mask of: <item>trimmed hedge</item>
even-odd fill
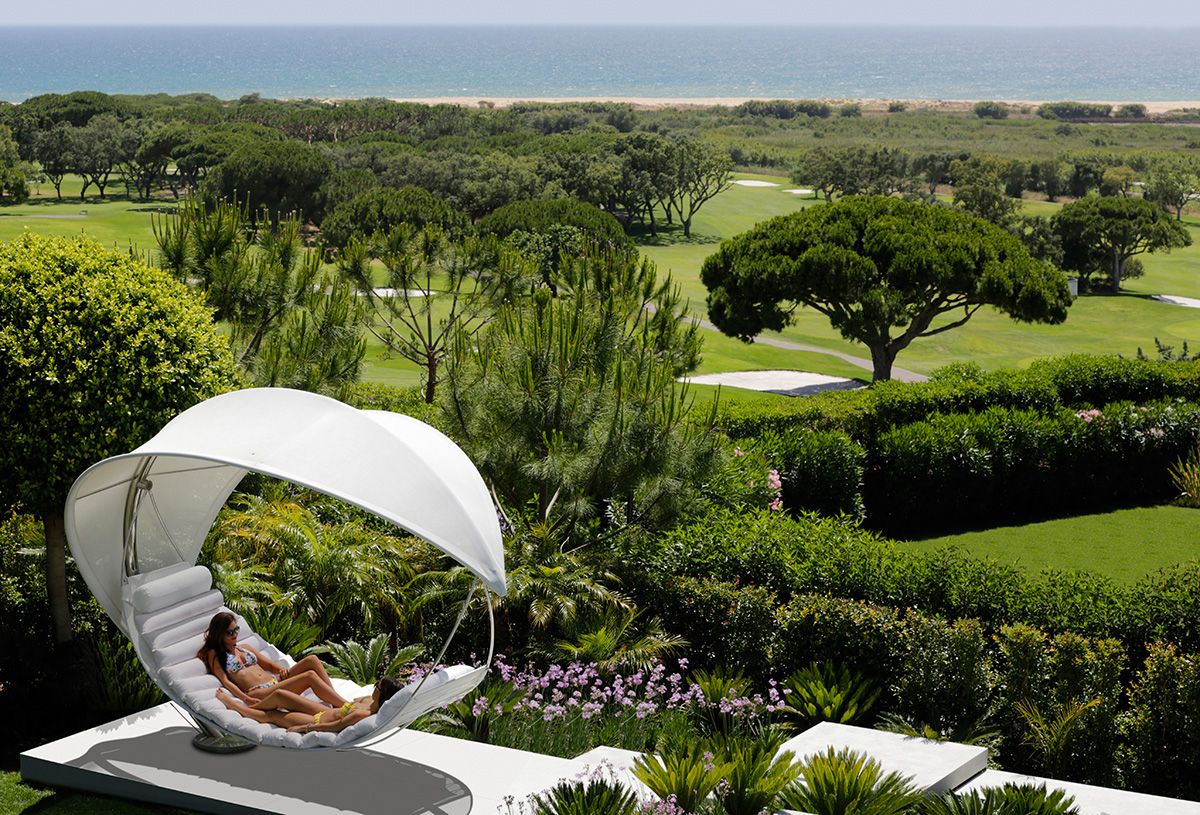
[[[760,437],[758,441],[769,461],[775,464],[782,481],[781,495],[784,507],[793,511],[810,511],[834,516],[843,514],[861,518],[864,512],[862,493],[866,451],[843,432],[812,431],[799,428],[793,428],[782,433],[769,432]]]
[[[796,518],[765,510],[754,512],[737,509],[715,511],[689,525],[655,536],[626,541],[619,557],[627,586],[659,582],[658,575],[760,587],[786,603],[798,596],[815,593],[918,610],[952,619],[971,617],[996,630],[1005,624],[1028,623],[1055,633],[1070,631],[1086,636],[1119,639],[1130,653],[1140,654],[1151,641],[1171,642],[1184,649],[1200,651],[1200,562],[1181,564],[1146,577],[1131,586],[1121,586],[1106,578],[1086,572],[1046,572],[1032,577],[1007,564],[970,557],[955,549],[920,554],[863,529],[851,520],[804,515]],[[674,608],[661,604],[645,589],[636,592],[653,608]]]
[[[978,413],[944,415],[881,432],[871,453],[863,490],[870,526],[894,535],[915,535],[1014,520],[1083,513],[1120,506],[1166,500],[1174,494],[1168,467],[1195,447],[1200,438],[1200,406],[1180,401],[1162,401],[1139,406],[1126,403],[1078,412],[1063,410],[1049,416],[1026,410],[994,408]]]
[[[770,429],[781,433],[795,427],[825,431],[836,430],[846,433],[859,443],[869,446],[877,434],[898,425],[927,420],[936,414],[981,411],[994,407],[1050,412],[1064,408],[1090,408],[1123,401],[1143,402],[1174,397],[1200,402],[1200,364],[1123,358],[1118,356],[1074,355],[1037,360],[1028,369],[984,371],[974,364],[956,364],[936,370],[927,383],[882,382],[861,391],[836,391],[779,403],[737,403],[724,406],[720,425],[732,438],[753,438]]]

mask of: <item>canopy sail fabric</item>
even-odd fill
[[[122,593],[127,573],[144,573],[177,564],[193,565],[218,512],[245,474],[252,471],[286,480],[349,502],[422,538],[474,572],[488,589],[502,596],[506,592],[503,547],[497,514],[484,481],[465,453],[439,431],[411,417],[380,411],[362,411],[321,395],[288,389],[258,388],[226,393],[184,411],[139,449],[95,464],[74,482],[65,507],[66,536],[85,581],[115,623],[127,632]],[[137,562],[126,564],[126,526],[133,526]]]

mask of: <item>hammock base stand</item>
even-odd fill
[[[193,747],[204,752],[216,754],[233,754],[245,752],[259,746],[254,742],[235,735],[216,734],[205,732],[199,732],[192,740]]]

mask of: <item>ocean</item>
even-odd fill
[[[890,27],[521,27],[0,27],[0,99],[16,102],[40,93],[90,89],[113,93],[208,92],[227,99],[253,92],[275,98],[424,97],[655,97],[659,98],[782,97],[1156,101],[1200,99],[1200,29]]]

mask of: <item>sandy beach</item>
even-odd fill
[[[639,109],[649,110],[673,108],[687,109],[720,106],[732,107],[751,100],[779,97],[716,97],[694,98],[606,97],[540,97],[536,98],[448,96],[444,97],[400,98],[393,100],[426,104],[451,104],[470,107],[483,106],[505,107],[524,102],[553,103],[580,102],[617,102],[630,104]],[[886,111],[889,105],[901,101],[909,110],[928,109],[951,112],[968,112],[978,100],[950,99],[838,99],[827,98],[819,100],[835,106],[852,102],[862,105],[864,111]],[[1200,108],[1200,100],[1142,102],[1151,116],[1187,108]],[[1047,101],[1065,101],[1061,100],[1001,100],[1015,108],[1027,106],[1032,109]],[[1071,100],[1107,104],[1117,107],[1129,101],[1085,100]]]

